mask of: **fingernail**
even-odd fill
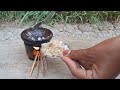
[[[63,53],[63,55],[67,55],[69,51],[70,50],[64,50]]]
[[[68,56],[70,54],[71,50],[64,50],[63,53],[64,56]]]

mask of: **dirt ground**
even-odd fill
[[[31,77],[29,77],[30,68],[31,68],[33,61],[29,60],[26,54],[26,53],[23,41],[21,39],[20,35],[22,31],[29,27],[32,27],[32,25],[25,25],[23,26],[17,25],[14,23],[8,23],[4,24],[0,24],[0,79],[34,79],[35,77],[35,73],[36,71],[33,72],[33,76]],[[53,26],[41,25],[44,27],[50,29],[53,33],[53,39],[61,40],[67,44],[68,44],[71,49],[77,49],[90,47],[104,40],[109,38],[114,37],[120,34],[120,22],[119,22],[114,25],[110,23],[106,22],[104,22],[101,24],[78,24],[73,25],[67,24],[56,24]],[[68,68],[65,63],[60,59],[62,58],[50,59],[52,58],[47,58],[48,65],[48,69],[47,73],[45,77],[42,77],[41,71],[39,74],[39,79],[76,79],[70,72]],[[119,78],[120,78],[120,76],[116,77]]]

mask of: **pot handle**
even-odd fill
[[[41,27],[41,23],[42,22],[38,23],[32,28],[35,29],[39,28],[40,25]]]

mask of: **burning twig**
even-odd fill
[[[36,78],[38,78],[39,70],[40,63],[41,63],[41,71],[43,75],[44,78],[46,72],[47,64],[44,54],[45,53],[42,53],[39,47],[33,47],[36,51],[37,52],[33,54],[35,54],[35,58],[31,69],[30,76],[32,75],[33,70],[35,66],[36,60],[37,62],[37,73]],[[42,61],[40,61],[40,60],[41,60]]]
[[[44,54],[43,52],[43,56],[42,60],[43,58],[43,63],[45,71],[45,74],[47,69],[47,64],[46,59],[44,55]]]
[[[40,61],[40,51],[38,57],[37,69],[37,74],[36,78],[38,78],[39,73],[39,69]]]
[[[43,77],[44,75],[44,70],[43,59],[43,54],[41,52],[41,66]]]
[[[45,63],[46,73],[48,69],[47,66],[47,61],[45,59]]]
[[[39,52],[37,52],[37,53],[34,60],[31,70],[30,75],[31,76],[34,68],[35,66],[35,65]]]

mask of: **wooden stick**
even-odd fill
[[[46,72],[45,67],[45,61],[44,54],[41,55],[43,55],[42,59],[43,61],[43,65],[44,75],[45,77],[45,70]]]
[[[38,78],[39,73],[39,69],[40,59],[40,52],[39,52],[37,65],[37,74],[36,78]]]
[[[44,66],[45,74],[47,69],[47,64],[46,59],[44,53],[43,54],[43,59],[44,63],[43,61]]]
[[[41,52],[41,66],[43,77],[44,75],[44,69],[43,66],[44,68],[43,63],[43,54]]]
[[[31,70],[30,75],[31,76],[35,65],[37,57],[38,57],[38,51],[37,53],[34,60]]]
[[[46,59],[45,59],[45,67],[46,67],[46,71],[45,72],[47,72],[48,68]],[[45,57],[44,57],[45,58]]]

